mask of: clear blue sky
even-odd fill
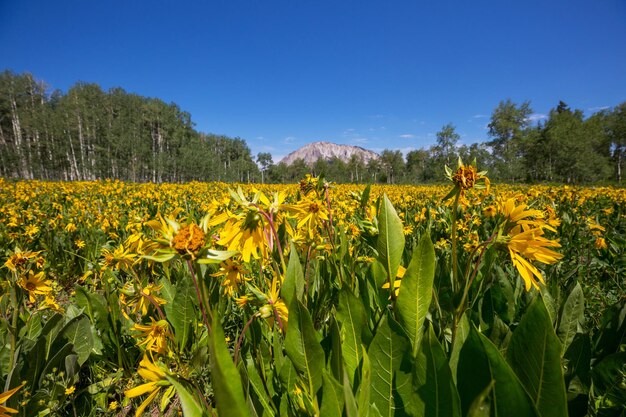
[[[60,1],[0,0],[0,70],[27,71],[64,92],[77,81],[96,82],[106,89],[119,86],[128,91],[173,102],[191,114],[197,130],[245,138],[253,152],[270,151],[276,160],[308,142],[321,140],[358,145],[377,151],[385,148],[406,150],[429,146],[435,142],[435,133],[446,123],[454,123],[465,144],[487,140],[486,124],[499,101],[509,98],[518,103],[529,99],[538,120],[561,100],[589,114],[600,108],[626,102],[626,0],[424,1],[271,1],[216,0],[212,1],[64,0]]]

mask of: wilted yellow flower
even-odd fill
[[[204,246],[206,242],[204,231],[194,223],[187,226],[180,228],[172,240],[170,245],[181,255],[189,255],[194,260],[197,254]]]
[[[129,307],[133,313],[145,315],[148,313],[148,306],[153,302],[159,305],[163,305],[167,303],[166,300],[157,296],[158,292],[162,289],[162,285],[148,284],[144,287],[136,290],[132,283],[127,283],[120,291],[120,303]]]
[[[18,410],[1,405],[4,404],[19,390],[25,385],[24,383],[19,386],[10,390],[0,394],[0,417],[10,417],[9,413],[13,414],[18,413]]]
[[[17,272],[18,269],[24,268],[31,258],[32,259],[38,256],[40,252],[21,251],[18,247],[15,251],[4,264],[7,268],[13,272]]]
[[[595,241],[594,245],[596,249],[607,249],[608,246],[607,245],[605,239],[601,237],[597,237]]]

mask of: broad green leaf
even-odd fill
[[[455,385],[457,381],[457,370],[459,357],[461,350],[470,331],[470,325],[469,321],[467,317],[467,313],[464,313],[457,327],[455,338],[453,343],[452,350],[449,361],[449,366],[451,370]]]
[[[606,356],[593,367],[591,374],[593,385],[593,391],[599,397],[603,397],[601,406],[604,408],[617,408],[623,410],[626,403],[626,390],[623,385],[624,377],[626,370],[626,352],[619,352]]]
[[[273,404],[266,391],[263,382],[256,369],[254,362],[255,361],[249,360],[247,364],[247,372],[249,383],[254,393],[254,400],[252,395],[247,396],[252,400],[252,404],[260,404],[263,410],[257,410],[263,412],[262,415],[273,416],[275,415]]]
[[[292,362],[287,360],[285,360],[280,368],[279,375],[279,379],[283,386],[286,392],[290,392],[294,390],[296,386],[297,380],[297,372]]]
[[[423,323],[428,311],[432,297],[432,291],[434,278],[435,256],[434,247],[428,233],[424,233],[415,249],[411,260],[402,280],[396,304],[399,319],[411,342],[413,347],[413,355],[417,355],[419,340]]]
[[[212,326],[213,334],[210,340],[210,363],[212,383],[217,408],[219,416],[240,417],[248,416],[248,410],[239,373],[234,364],[225,343],[225,337],[221,324],[218,320],[214,320]],[[220,317],[216,310],[212,317]]]
[[[41,371],[38,381],[38,387],[42,387],[44,383],[45,376],[53,372],[53,368],[60,369],[64,369],[67,356],[71,355],[74,347],[71,343],[67,343],[57,350],[54,351],[50,359],[45,363],[45,367]],[[36,372],[33,376],[37,376]]]
[[[78,363],[81,365],[87,361],[95,346],[94,336],[91,323],[87,316],[83,315],[70,320],[63,330],[63,335],[69,343],[73,345],[74,352],[76,352],[78,356]]]
[[[577,331],[579,326],[582,322],[584,315],[584,297],[582,289],[578,282],[568,296],[564,304],[557,330],[557,334],[562,344],[561,357],[563,355],[571,343]]]
[[[417,416],[434,417],[452,417],[461,415],[459,396],[453,381],[451,372],[445,352],[437,339],[430,325],[424,336],[415,360],[414,377],[414,386],[417,392],[417,397],[414,405],[418,411]]]
[[[399,391],[411,388],[410,364],[406,363],[410,352],[410,343],[397,323],[385,315],[381,320],[368,350],[368,355],[371,362],[372,382],[371,403],[377,407],[383,417],[390,417],[404,412],[403,407],[407,403],[395,400],[400,398]]]
[[[302,300],[305,284],[303,271],[295,245],[292,242],[290,253],[285,279],[280,290],[281,296],[288,306],[292,304],[294,293],[298,300]]]
[[[195,293],[188,281],[181,280],[176,289],[173,301],[164,305],[164,309],[167,319],[171,323],[174,330],[175,339],[182,350],[186,346],[192,330],[192,325],[196,317],[195,304]]]
[[[387,275],[387,280],[394,282],[401,260],[405,243],[405,239],[403,231],[403,225],[387,195],[385,194],[381,203],[380,213],[378,217],[379,233],[376,248],[378,252],[378,259],[383,265]]]
[[[570,345],[564,356],[567,366],[566,365],[567,371],[565,375],[566,383],[566,388],[569,382],[574,376],[578,376],[583,385],[588,389],[591,382],[590,378],[591,358],[591,342],[588,334],[578,333]]]
[[[491,413],[492,417],[501,417],[510,416],[513,409],[516,417],[535,417],[539,415],[533,403],[516,375],[494,345],[471,325],[468,336],[461,350],[457,370],[457,386],[461,402],[462,414],[467,415],[471,406],[476,398],[480,396],[487,387],[495,381],[494,389],[490,392]]]
[[[522,318],[519,325],[512,335],[507,352],[507,360],[530,396],[542,417],[567,417],[567,399],[561,365],[561,345],[554,331],[550,317],[541,297],[536,297]]]
[[[207,415],[203,410],[203,408],[198,402],[195,396],[191,394],[187,388],[179,381],[174,376],[167,375],[166,377],[168,380],[174,387],[179,397],[183,412],[183,417],[203,417]],[[217,398],[217,389],[215,389]],[[238,415],[236,414],[228,414],[231,415]],[[219,411],[219,405],[218,408]]]
[[[322,377],[323,381],[322,392],[322,400],[320,410],[320,416],[337,417],[342,417],[342,413],[344,406],[344,394],[342,385],[333,378],[331,374],[324,370]]]
[[[106,323],[106,319],[108,315],[106,301],[102,295],[88,291],[81,286],[75,286],[75,299],[78,307],[83,308],[85,312],[89,317],[94,325],[103,325]]]
[[[363,357],[361,369],[361,376],[356,398],[358,406],[358,413],[359,417],[367,417],[369,414],[371,390],[371,364],[365,348],[363,346]]]
[[[324,352],[319,342],[307,309],[298,299],[293,301],[289,310],[289,322],[285,339],[285,350],[289,358],[298,372],[302,374],[309,388],[311,396],[315,396],[322,383],[322,369],[324,368],[325,358]]]
[[[342,354],[351,384],[354,384],[355,374],[362,357],[362,339],[361,334],[363,328],[366,324],[365,310],[361,302],[350,290],[347,286],[343,286],[339,293],[339,304],[337,310],[337,318],[341,326]]]
[[[342,339],[340,333],[339,326],[335,318],[331,318],[330,325],[329,324],[330,332],[329,336],[331,341],[331,350],[329,362],[333,377],[338,379],[343,377],[343,370]]]

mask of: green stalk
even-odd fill
[[[460,190],[456,194],[452,210],[451,240],[452,252],[452,274],[453,278],[452,283],[453,293],[455,293],[460,287],[458,280],[458,268],[457,239],[457,224],[456,226],[457,218],[458,204],[460,197]]]

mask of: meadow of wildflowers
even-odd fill
[[[438,186],[372,186],[338,185],[308,175],[295,185],[230,185],[222,183],[143,184],[108,181],[80,182],[0,181],[0,416],[184,415],[189,416],[477,416],[496,415],[547,416],[622,415],[626,401],[625,354],[626,190],[616,188],[493,185],[475,166],[461,164],[446,171],[451,183]]]

